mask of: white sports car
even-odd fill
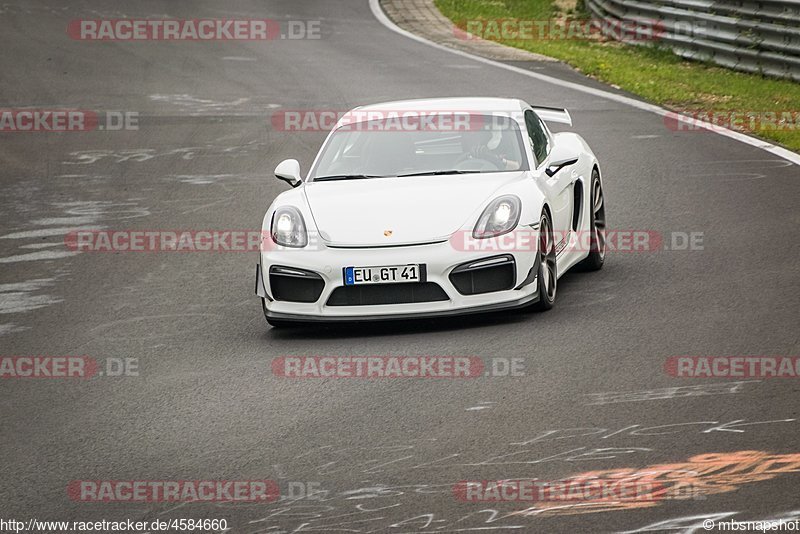
[[[383,103],[354,109],[341,117],[325,141],[304,179],[297,160],[285,160],[275,170],[276,176],[294,188],[279,195],[266,212],[262,226],[263,244],[256,273],[256,294],[260,297],[268,323],[279,326],[295,322],[399,319],[458,315],[527,307],[546,311],[554,305],[558,277],[577,264],[590,271],[602,268],[606,249],[605,214],[601,172],[595,155],[580,136],[572,132],[552,133],[543,121],[571,124],[570,114],[565,109],[533,107],[518,99],[482,98],[444,98]]]

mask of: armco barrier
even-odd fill
[[[800,0],[584,0],[586,6],[593,16],[614,22],[627,21],[658,22],[654,27],[660,33],[653,38],[686,58],[713,62],[736,70],[761,73],[800,81]]]

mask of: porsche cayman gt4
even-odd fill
[[[572,124],[566,109],[532,106],[518,99],[482,98],[445,98],[384,103],[357,108],[341,116],[327,137],[305,177],[297,160],[286,160],[277,166],[274,174],[293,188],[277,196],[265,215],[262,226],[263,244],[256,272],[256,289],[268,322],[276,327],[294,322],[378,320],[446,316],[518,308],[550,309],[556,301],[558,278],[576,264],[593,271],[602,268],[606,251],[605,206],[600,165],[586,142],[575,132],[552,133],[546,123]]]

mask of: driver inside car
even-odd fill
[[[518,170],[520,167],[520,162],[508,158],[509,154],[505,137],[508,135],[504,129],[495,128],[491,130],[482,130],[473,134],[468,138],[471,145],[465,156],[465,160],[475,159],[487,161],[496,166],[498,170]]]

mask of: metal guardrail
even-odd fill
[[[654,33],[647,39],[632,40],[636,43],[656,42],[666,45],[679,55],[687,58],[712,62],[736,70],[761,73],[800,81],[800,0],[584,0],[586,6],[593,16],[611,22],[609,26],[634,24],[640,27],[650,27]],[[619,33],[601,25],[601,31],[611,37],[619,37]]]

